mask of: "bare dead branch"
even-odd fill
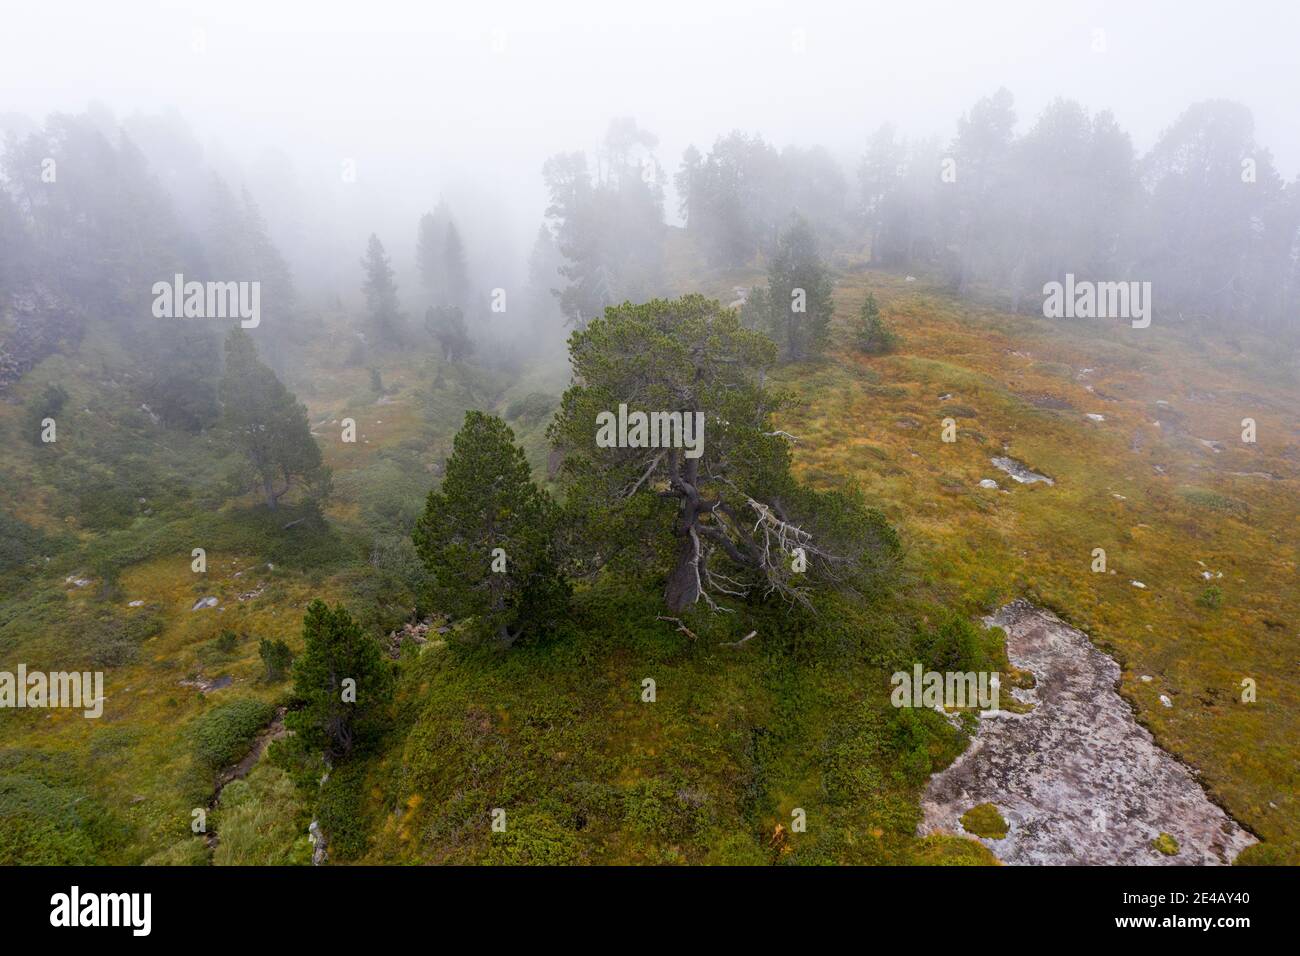
[[[733,642],[718,643],[718,647],[737,648],[743,646],[751,639],[756,636],[757,632],[752,630],[748,635],[737,641]]]
[[[698,636],[688,628],[684,624],[679,618],[666,616],[657,616],[656,620],[664,621],[676,624],[676,629],[687,635],[692,640],[698,640]]]

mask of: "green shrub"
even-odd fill
[[[1190,487],[1185,487],[1178,490],[1178,494],[1188,503],[1197,507],[1215,511],[1233,516],[1244,521],[1249,516],[1249,507],[1243,500],[1205,489]]]
[[[1222,606],[1223,595],[1221,589],[1216,585],[1210,585],[1197,597],[1197,604],[1207,609],[1216,610]]]
[[[365,786],[364,765],[358,760],[335,765],[321,789],[316,809],[316,816],[327,840],[330,861],[344,861],[355,860],[367,850],[369,823],[364,813]]]
[[[1293,866],[1300,865],[1300,847],[1294,844],[1282,844],[1262,842],[1245,847],[1235,859],[1233,865],[1242,866]]]
[[[964,617],[954,614],[945,618],[938,627],[922,631],[917,634],[914,644],[916,656],[925,666],[927,670],[942,672],[972,672],[992,670],[989,641],[981,630]]]
[[[145,860],[145,866],[206,866],[212,862],[206,840],[202,837],[188,837],[154,854]]]
[[[0,574],[25,565],[28,561],[42,554],[50,555],[66,546],[64,541],[48,537],[45,533],[0,510]]]
[[[580,862],[578,845],[574,834],[544,813],[536,810],[525,808],[508,815],[505,832],[492,832],[487,862],[497,865],[531,866],[551,866],[568,865]]]
[[[503,416],[508,422],[520,421],[528,425],[534,425],[548,418],[559,404],[558,399],[554,396],[538,392],[534,392],[514,400],[507,407]]]
[[[646,836],[665,840],[680,841],[692,835],[697,830],[703,797],[690,788],[673,786],[662,780],[645,780],[635,784],[624,794],[625,822],[632,831]]]
[[[998,810],[996,806],[991,803],[984,803],[973,807],[964,813],[960,819],[961,825],[966,831],[975,835],[991,839],[1003,839],[1009,831],[1009,826]]]
[[[98,800],[74,782],[81,772],[75,766],[51,755],[33,751],[0,751],[0,866],[23,865],[93,865],[108,862],[105,855],[125,842],[127,830]]]
[[[65,405],[69,397],[68,393],[60,384],[48,383],[42,391],[35,394],[27,403],[24,427],[24,434],[33,444],[42,445],[42,421],[47,418],[56,418]]]
[[[269,683],[276,683],[285,679],[293,660],[293,654],[287,643],[282,640],[272,641],[268,639],[261,639],[259,646],[259,654],[265,667],[264,679]]]
[[[244,697],[229,700],[214,706],[197,717],[192,726],[193,755],[197,763],[204,768],[215,771],[235,763],[248,752],[258,731],[270,721],[273,711],[272,705],[255,698]]]
[[[1151,846],[1161,854],[1167,856],[1176,856],[1180,849],[1177,840],[1171,835],[1162,831],[1158,836],[1151,841]]]
[[[277,768],[261,765],[248,778],[232,782],[223,791],[214,824],[219,840],[213,855],[215,865],[307,865],[311,864],[312,848],[307,836],[308,815],[299,802],[297,790],[288,774]]]
[[[869,293],[852,328],[852,342],[856,349],[867,354],[883,354],[895,350],[899,338],[886,324],[881,317],[874,295]]]

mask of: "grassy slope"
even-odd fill
[[[795,465],[813,483],[857,480],[903,530],[909,549],[904,593],[869,609],[844,608],[803,643],[758,640],[742,650],[718,649],[725,627],[694,645],[662,623],[642,595],[582,591],[574,633],[550,646],[474,660],[431,646],[407,671],[399,701],[403,720],[384,754],[363,769],[354,795],[373,836],[369,861],[740,861],[976,862],[989,857],[971,841],[912,839],[923,772],[951,758],[962,740],[928,713],[914,727],[886,706],[886,673],[906,641],[907,622],[949,605],[973,614],[1025,593],[1076,621],[1125,663],[1123,690],[1164,745],[1193,763],[1233,814],[1270,840],[1295,842],[1296,660],[1296,447],[1294,386],[1258,384],[1276,373],[1244,366],[1224,348],[1142,330],[1074,326],[980,310],[887,274],[846,272],[836,290],[840,326],[871,287],[905,340],[897,355],[869,359],[837,350],[826,362],[784,370],[781,377],[808,399],[780,423],[800,438]],[[287,373],[320,435],[339,490],[330,508],[334,536],[302,551],[300,539],[250,521],[247,501],[212,504],[201,494],[111,534],[122,570],[115,589],[68,589],[61,583],[107,543],[60,519],[38,449],[11,437],[3,505],[40,529],[77,534],[85,551],[62,551],[38,581],[7,593],[6,601],[56,597],[40,627],[0,627],[2,661],[40,662],[76,622],[75,609],[142,599],[157,622],[134,662],[109,670],[105,718],[89,722],[62,712],[0,714],[0,758],[48,783],[50,801],[88,799],[110,818],[99,859],[138,861],[187,837],[196,783],[185,727],[213,701],[235,692],[276,699],[285,688],[259,685],[256,637],[281,637],[298,649],[301,606],[313,596],[354,601],[368,576],[363,555],[389,504],[417,509],[466,407],[502,408],[533,391],[557,395],[564,381],[553,369],[520,381],[451,374],[435,389],[436,364],[405,356],[380,363],[392,403],[377,404],[365,369],[338,369],[326,343]],[[25,381],[73,380],[71,407],[102,409],[105,420],[127,417],[93,340],[74,358],[53,358]],[[190,484],[212,484],[221,464],[201,443],[140,425],[125,444]],[[1011,454],[1059,480],[1055,488],[1016,486],[987,462],[1007,442]],[[1222,575],[1223,608],[1200,608],[1199,560]],[[234,676],[236,688],[203,696],[177,682],[193,673]],[[535,469],[544,468],[544,421],[516,424]],[[1156,398],[1182,412],[1186,436],[1153,428]],[[229,656],[216,655],[211,642],[223,626],[249,634]],[[209,574],[199,582],[189,569],[189,548],[209,540]],[[357,446],[330,440],[345,414],[359,423]],[[775,835],[798,806],[808,811],[808,833]],[[1244,415],[1259,421],[1259,445],[1234,442]],[[1090,573],[1092,548],[1106,547],[1113,576]],[[957,444],[938,441],[944,413],[962,424]],[[1259,703],[1238,703],[1241,677],[1258,679]],[[200,594],[216,594],[227,611],[189,611]],[[488,810],[507,808],[507,834],[487,831]],[[0,423],[12,436],[21,408],[1,406]],[[657,680],[657,702],[641,703],[642,678]],[[728,301],[738,275],[705,289]],[[1284,474],[1286,481],[1230,477],[1232,471]],[[994,477],[1010,494],[978,489],[981,477]],[[238,593],[267,582],[261,597],[240,603]],[[1219,455],[1194,440],[1224,440]]]
[[[835,292],[841,327],[871,289],[904,342],[897,354],[874,359],[840,351],[830,361],[786,376],[808,401],[781,423],[801,439],[798,467],[809,481],[857,480],[908,533],[916,581],[937,600],[977,613],[1022,594],[1053,608],[1086,631],[1123,664],[1122,692],[1164,746],[1201,770],[1207,787],[1234,815],[1266,839],[1294,844],[1300,837],[1296,760],[1300,730],[1300,686],[1293,667],[1300,647],[1300,593],[1295,577],[1300,525],[1300,437],[1294,417],[1300,394],[1284,369],[1253,365],[1229,347],[1176,330],[1010,316],[980,309],[894,276],[856,271],[843,276]],[[1057,480],[1056,487],[1018,485],[988,462],[1006,445],[1009,454]],[[1216,611],[1199,605],[1203,569],[1221,573],[1222,607]],[[950,414],[960,425],[957,442],[940,441],[941,420]],[[1240,442],[1243,417],[1258,421],[1258,443]],[[1105,548],[1110,574],[1092,573],[1092,550]],[[1242,678],[1257,681],[1258,702],[1242,703]],[[981,478],[993,478],[1009,493],[980,489]],[[1232,473],[1273,473],[1284,481]],[[1197,439],[1222,441],[1218,453]]]
[[[407,356],[381,362],[388,402],[371,393],[367,368],[338,368],[334,341],[317,344],[304,362],[287,370],[288,383],[306,404],[313,424],[349,415],[358,422],[358,442],[344,446],[337,425],[318,430],[338,490],[329,507],[330,529],[280,529],[296,512],[268,515],[250,498],[222,501],[222,477],[231,464],[207,439],[153,426],[128,395],[129,374],[116,344],[107,337],[92,334],[74,355],[51,357],[26,378],[12,403],[0,403],[0,424],[7,448],[0,501],[5,511],[48,535],[63,536],[40,553],[53,555],[41,574],[20,568],[0,585],[0,668],[13,671],[21,660],[33,669],[99,667],[103,637],[116,632],[93,622],[148,622],[126,645],[128,662],[106,668],[104,716],[86,721],[78,711],[0,711],[0,806],[21,808],[60,831],[92,829],[96,845],[55,852],[51,862],[139,862],[189,836],[192,809],[204,806],[213,789],[211,775],[194,767],[189,727],[212,704],[241,693],[277,701],[288,687],[260,682],[259,638],[282,639],[299,651],[302,609],[314,597],[352,602],[369,576],[366,553],[385,506],[418,510],[466,409],[511,398],[517,391],[489,375],[448,373],[441,387],[431,387],[437,362]],[[70,393],[55,445],[35,446],[20,435],[24,400],[47,381],[63,382]],[[121,526],[96,533],[79,525],[85,505],[77,496],[102,490],[110,480],[148,497]],[[206,695],[181,680],[232,677],[233,686]],[[545,459],[540,422],[522,434],[536,461]],[[234,652],[219,653],[214,640],[224,628],[241,635]],[[190,550],[207,549],[207,573],[192,572]],[[217,596],[220,608],[190,611],[199,596]],[[81,589],[64,582],[69,574],[88,578]],[[93,807],[93,820],[76,808]]]

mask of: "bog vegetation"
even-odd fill
[[[888,675],[901,669],[1010,672],[1000,633],[978,617],[1019,595],[1052,607],[1122,661],[1126,693],[1162,744],[1200,768],[1214,796],[1264,840],[1245,860],[1295,860],[1297,715],[1295,562],[1297,345],[1300,286],[1300,187],[1280,179],[1240,105],[1205,101],[1186,110],[1142,158],[1112,116],[1060,99],[1017,136],[1011,96],[1003,90],[972,105],[949,145],[875,133],[852,176],[824,149],[777,148],[739,131],[685,154],[672,180],[684,225],[668,226],[656,137],[630,119],[612,123],[598,156],[560,153],[540,170],[550,199],[503,337],[491,285],[471,265],[460,226],[475,210],[412,210],[412,237],[357,235],[355,296],[348,304],[295,277],[250,192],[222,181],[183,127],[60,114],[5,145],[0,186],[0,592],[0,666],[106,670],[105,718],[7,710],[0,719],[0,863],[579,863],[990,863],[988,848],[963,836],[916,837],[925,780],[963,751],[977,717],[890,707]],[[1041,287],[1069,272],[1082,279],[1151,281],[1160,292],[1152,330],[1092,319],[1066,326],[1041,317]],[[260,325],[153,318],[151,285],[174,274],[262,283]],[[604,447],[595,421],[620,407],[703,417],[700,455],[670,442]],[[1011,452],[1054,477],[1053,487],[988,488],[990,458]],[[411,240],[415,281],[402,289],[388,249]],[[973,808],[970,832],[1000,835],[1007,824],[989,808]],[[45,156],[80,174],[67,189],[40,180]],[[1089,556],[1100,545],[1121,573],[1093,576]],[[1240,704],[1243,674],[1267,688],[1254,708]],[[1243,416],[1267,439],[1237,442]],[[216,798],[204,834],[191,823]]]

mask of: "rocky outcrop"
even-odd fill
[[[1011,864],[1226,864],[1255,839],[1208,798],[1190,769],[1159,747],[1117,691],[1121,668],[1083,633],[1024,601],[1016,601],[986,620],[1007,630],[1007,653],[1014,667],[1033,672],[1037,685],[1031,690],[1011,690],[1016,699],[1033,707],[1029,711],[982,718],[968,749],[952,765],[932,777],[922,798],[921,835],[939,832],[962,834],[961,815],[977,805],[992,803],[1010,825],[1005,838],[981,840],[999,859]],[[1163,834],[1171,834],[1179,850],[1166,856],[1152,844]]]

